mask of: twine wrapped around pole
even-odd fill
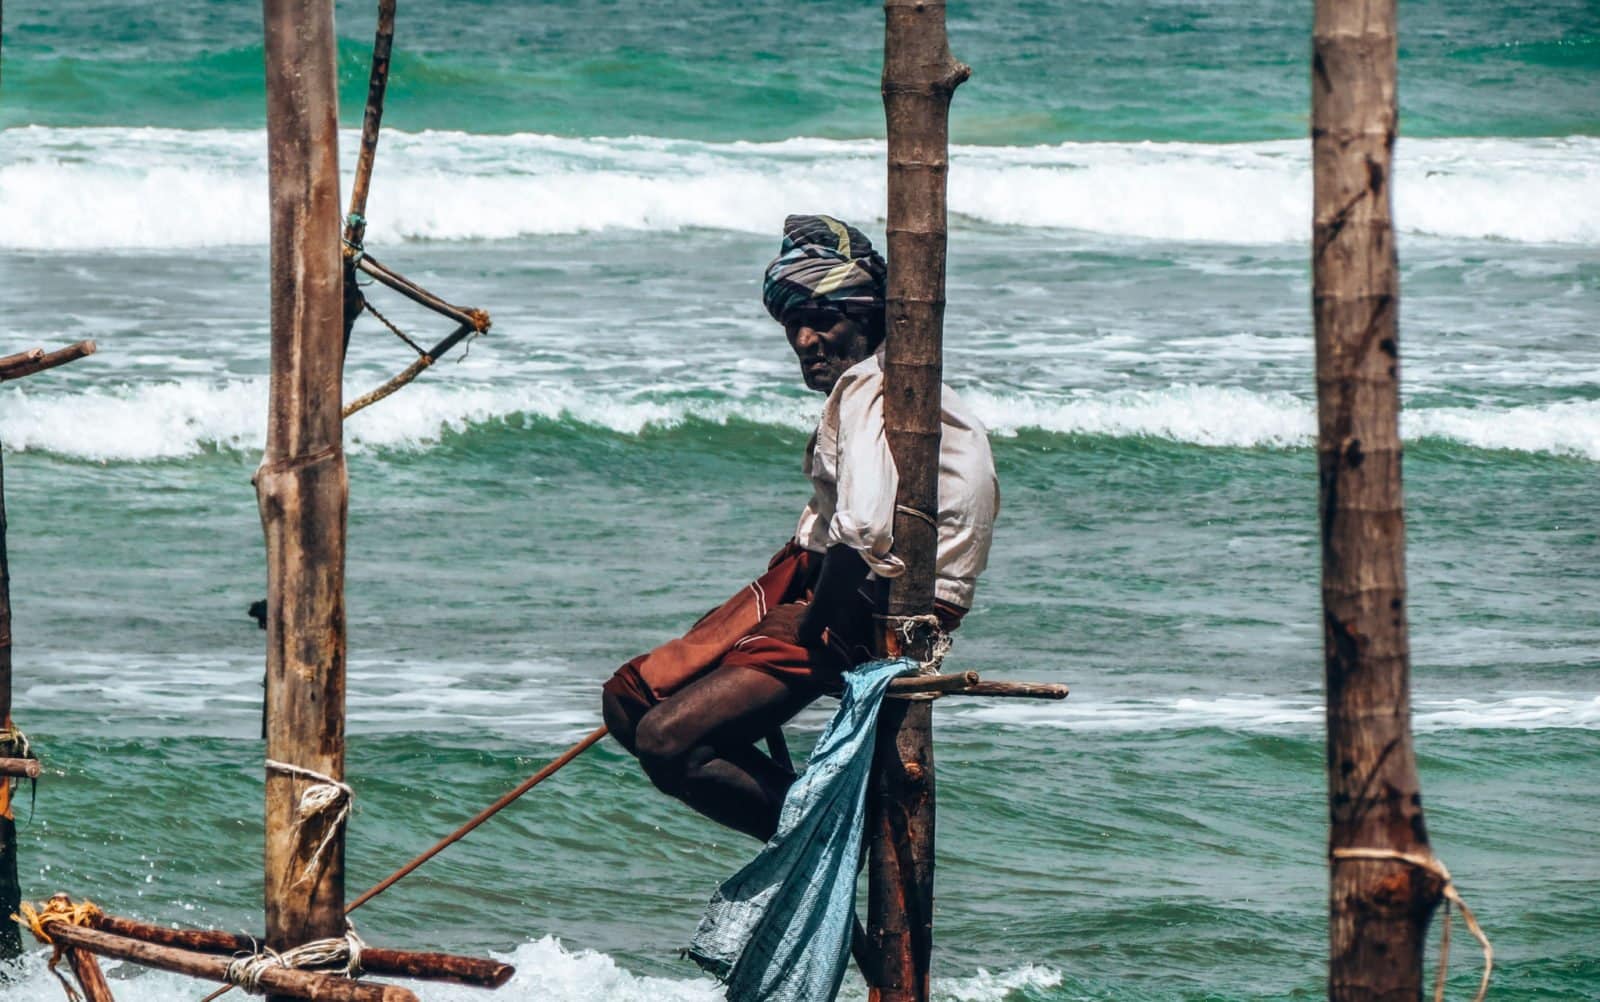
[[[362,974],[361,957],[365,945],[352,926],[348,926],[344,936],[313,941],[283,952],[262,948],[258,953],[236,956],[226,969],[225,977],[233,985],[241,988],[248,994],[263,994],[262,977],[271,969],[320,970],[331,968],[349,978],[357,978]]]
[[[301,793],[296,807],[294,827],[297,840],[303,838],[311,823],[325,815],[332,814],[331,819],[324,822],[323,836],[316,850],[307,861],[297,884],[313,879],[320,871],[325,852],[347,820],[352,807],[354,794],[350,786],[329,776],[312,770],[267,758],[266,769],[314,782]]]

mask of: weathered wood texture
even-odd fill
[[[363,244],[366,225],[365,215],[377,145],[379,140],[384,99],[389,71],[395,24],[396,0],[379,0],[378,16],[369,81],[368,99],[365,108],[360,150],[352,184],[350,206],[344,233],[344,240],[357,248]]]
[[[84,340],[49,353],[38,350],[20,353],[0,359],[0,381],[14,380],[65,364],[95,353],[97,346],[93,340]]]
[[[1313,30],[1312,113],[1314,195],[1313,284],[1319,423],[1319,463],[1331,849],[1356,847],[1429,853],[1411,737],[1398,376],[1398,273],[1391,214],[1392,151],[1397,125],[1395,0],[1317,0]],[[1425,933],[1442,889],[1438,879],[1423,869],[1390,860],[1342,860],[1331,872],[1329,998],[1336,1001],[1420,999]]]
[[[268,557],[267,650],[267,758],[336,778],[342,777],[344,761],[345,655],[344,561],[348,489],[341,421],[342,291],[333,0],[264,0],[271,249],[271,380],[266,451],[256,481]],[[324,835],[326,819],[297,824],[296,807],[312,781],[269,769],[266,778],[265,904],[267,945],[278,950],[343,933],[343,833],[337,833],[317,866],[310,866]]]
[[[86,950],[74,947],[63,952],[82,991],[84,1002],[115,1002],[112,992],[94,954]]]
[[[435,952],[398,950],[367,946],[362,950],[362,968],[367,974],[447,982],[490,988],[502,986],[515,973],[512,966],[492,960]],[[169,927],[140,922],[120,916],[102,915],[94,920],[93,927],[112,934],[153,944],[204,953],[229,955],[254,952],[256,940],[251,937],[222,930],[201,930]]]
[[[9,781],[0,781],[0,960],[19,957],[22,951],[21,930],[16,924],[3,918],[18,911],[22,900],[18,871],[16,828],[11,803]],[[0,727],[8,729],[12,726],[12,634],[9,565],[7,553],[7,524],[4,497],[4,479],[3,458],[0,458]],[[13,755],[17,750],[9,747],[2,750]]]
[[[894,548],[908,568],[892,585],[887,611],[892,616],[915,616],[932,612],[938,504],[937,489],[941,424],[942,324],[945,302],[946,182],[948,163],[948,108],[954,90],[971,72],[950,53],[945,26],[945,5],[939,0],[885,0],[885,51],[882,87],[888,138],[887,248],[889,264],[884,409],[887,438],[899,473],[897,503],[929,517],[896,514]],[[873,1000],[927,1000],[932,938],[935,794],[930,701],[897,699],[888,701],[880,719],[868,818],[869,860],[868,939],[874,955],[868,978]],[[889,629],[884,642],[886,651],[924,658],[931,638],[921,636],[902,652],[896,631]]]
[[[225,982],[230,958],[144,942],[92,928],[55,923],[49,929],[52,939],[68,946],[83,949],[99,955],[215,982]],[[264,973],[262,983],[271,998],[311,1000],[315,1002],[418,1002],[414,993],[399,986],[349,980],[343,976],[279,968]]]

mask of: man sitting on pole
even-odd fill
[[[677,638],[624,664],[603,686],[603,711],[610,733],[637,757],[655,785],[715,821],[766,841],[773,833],[794,773],[756,746],[820,695],[839,692],[841,673],[874,657],[885,584],[905,570],[891,548],[898,474],[884,433],[882,345],[885,335],[885,262],[860,231],[826,215],[795,215],[786,219],[780,255],[767,267],[762,296],[769,312],[783,327],[807,388],[828,395],[816,430],[808,444],[802,469],[815,488],[791,540],[770,562],[767,572]],[[971,605],[977,578],[986,566],[999,497],[986,430],[949,386],[943,386],[935,610],[944,630],[954,630]]]

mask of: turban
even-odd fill
[[[780,253],[766,268],[762,301],[773,318],[781,322],[786,312],[800,306],[831,306],[845,312],[883,307],[885,295],[887,266],[865,235],[855,228],[827,215],[792,215],[786,218]]]

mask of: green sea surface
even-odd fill
[[[1249,1002],[1322,997],[1326,964],[1326,809],[1305,159],[1310,5],[1097,1],[950,7],[954,48],[977,72],[956,101],[945,377],[990,427],[1003,493],[993,557],[952,658],[991,677],[1067,682],[1063,703],[941,701],[935,719],[940,806],[934,997],[942,1002]],[[625,659],[673,635],[753,576],[790,533],[809,489],[798,467],[816,409],[758,295],[783,212],[831,208],[881,240],[876,4],[482,3],[403,3],[368,232],[371,253],[455,302],[489,308],[492,331],[349,423],[349,889],[358,892],[433,842],[598,724],[598,684]],[[258,932],[261,906],[263,638],[245,609],[265,594],[263,540],[252,486],[264,430],[268,339],[259,7],[249,4],[12,3],[7,4],[0,104],[0,335],[6,350],[94,337],[101,351],[73,366],[0,387],[19,717],[47,764],[36,794],[18,791],[23,885],[32,897],[65,890],[149,920]],[[1416,744],[1431,842],[1496,946],[1495,1002],[1600,999],[1600,612],[1600,214],[1596,210],[1600,10],[1585,0],[1529,5],[1409,0],[1401,6],[1403,135],[1396,185],[1402,271],[1401,343]],[[370,943],[497,953],[519,965],[501,999],[709,1002],[720,995],[680,954],[712,889],[756,850],[657,794],[621,749],[607,742],[357,914]],[[412,357],[375,319],[364,318],[349,348],[345,397],[376,387]],[[357,125],[373,9],[340,4],[342,119]],[[119,1000],[199,998],[198,983],[113,966]],[[38,949],[0,987],[0,1000],[34,1002],[59,992]],[[1458,924],[1447,998],[1471,997],[1480,960]],[[379,309],[421,341],[446,333],[424,313],[373,289]],[[803,754],[832,709],[822,702],[791,729]],[[487,997],[470,989],[428,987],[429,1002]]]

